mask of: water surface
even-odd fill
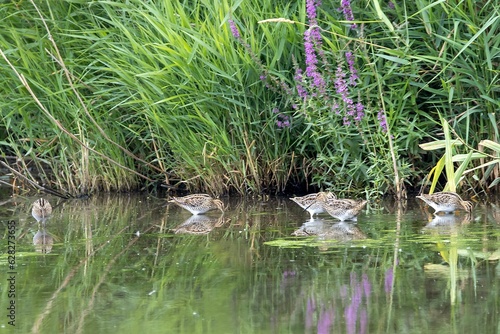
[[[22,333],[380,333],[497,333],[499,321],[499,239],[500,207],[490,204],[477,204],[471,217],[464,214],[435,216],[424,206],[412,199],[404,203],[388,201],[369,204],[356,223],[340,223],[326,214],[310,221],[308,213],[286,198],[245,199],[241,198],[223,198],[230,208],[222,217],[218,211],[197,217],[163,199],[144,195],[104,195],[84,200],[66,200],[45,196],[53,205],[53,215],[43,230],[30,215],[31,205],[38,197],[5,199],[0,209],[2,278],[0,284],[2,298],[0,332],[11,332],[7,308],[12,298],[15,302],[15,328]],[[8,236],[12,230],[16,237],[15,267],[9,269]],[[7,278],[15,276],[15,298],[9,297],[10,286]]]

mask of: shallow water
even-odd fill
[[[22,333],[367,333],[496,333],[500,321],[499,308],[500,206],[477,204],[471,218],[464,214],[434,216],[419,202],[396,203],[392,202],[371,203],[359,216],[357,223],[340,223],[325,214],[310,222],[308,213],[286,198],[255,199],[223,198],[230,208],[222,217],[217,211],[198,218],[161,198],[132,195],[97,196],[86,200],[66,200],[45,196],[55,208],[45,230],[39,229],[30,212],[35,198],[5,198],[0,207],[1,233],[1,303],[0,332],[11,332],[8,315],[15,315],[15,328]],[[15,235],[15,263],[8,256],[8,232]],[[13,300],[15,311],[7,309]]]

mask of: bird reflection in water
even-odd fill
[[[472,216],[470,213],[458,215],[451,213],[445,214],[434,214],[433,218],[427,224],[423,229],[422,232],[427,232],[448,233],[455,230],[458,230],[459,228],[469,224],[472,220]]]
[[[35,251],[39,253],[47,254],[51,252],[53,246],[54,240],[53,236],[48,233],[45,228],[42,228],[37,231],[33,238],[33,244],[35,247]]]
[[[292,233],[292,235],[299,236],[316,236],[320,239],[326,240],[349,241],[366,239],[367,237],[360,229],[357,224],[343,221],[334,223],[328,222],[322,219],[314,219],[305,222],[301,227]]]
[[[177,234],[205,235],[212,231],[215,227],[220,227],[230,220],[222,216],[218,217],[214,217],[203,215],[193,215],[181,224],[173,229],[174,233]]]

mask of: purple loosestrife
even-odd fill
[[[344,102],[347,97],[348,94],[347,85],[344,78],[345,78],[346,74],[344,72],[342,67],[342,63],[339,62],[337,68],[335,76],[335,80],[334,83],[337,94],[339,94]]]
[[[361,121],[365,114],[364,113],[364,105],[360,102],[358,101],[356,105],[356,112],[355,119],[357,122]]]
[[[340,8],[343,13],[345,20],[350,22],[354,21],[354,18],[351,6],[351,4],[350,0],[341,0],[341,8]],[[353,29],[357,28],[357,24],[356,23],[352,23],[351,25],[351,29]]]
[[[240,41],[241,41],[241,36],[237,27],[233,20],[229,19],[228,22],[230,26],[231,32],[233,36],[233,37]]]
[[[349,69],[350,72],[349,83],[351,86],[355,86],[357,84],[356,80],[359,78],[357,74],[357,70],[354,65],[355,65],[354,57],[352,52],[351,51],[347,51],[345,55],[346,59]]]
[[[385,113],[383,110],[380,110],[377,115],[377,118],[379,122],[379,124],[383,132],[385,133],[388,131],[388,127],[386,118]]]
[[[288,84],[283,80],[277,77],[270,74],[269,73],[257,55],[253,51],[249,44],[244,41],[240,32],[234,21],[230,18],[228,22],[231,33],[236,40],[244,47],[246,51],[250,56],[255,64],[257,65],[261,72],[259,79],[264,82],[265,86],[271,90],[276,93],[284,93],[288,96],[293,95],[292,90]],[[285,114],[280,112],[278,108],[274,108],[272,113],[276,114],[276,126],[281,129],[291,127],[291,117]]]
[[[317,52],[316,50],[319,50],[321,46],[321,39],[317,25],[316,27],[312,27],[305,31],[304,36],[304,42],[305,60],[306,68],[305,72],[307,77],[311,79],[311,86],[318,89],[320,93],[324,93],[325,89],[325,81],[321,74],[318,70],[317,63],[318,63]]]
[[[335,73],[335,77],[334,84],[336,92],[339,95],[342,102],[344,112],[343,122],[345,126],[351,125],[353,120],[356,124],[360,122],[365,115],[364,111],[365,107],[361,102],[359,96],[356,105],[353,99],[349,97],[350,93],[350,87],[356,86],[358,77],[357,70],[354,65],[354,58],[352,52],[348,51],[345,55],[348,69],[350,74],[349,77],[349,82],[346,81],[347,74],[344,70],[343,66],[343,62],[340,58],[337,65],[337,69]],[[340,114],[340,109],[338,109],[338,104],[331,108],[335,110],[337,114]]]
[[[317,63],[318,65],[318,55],[322,56],[323,55],[321,47],[322,45],[322,38],[319,27],[317,23],[317,9],[322,3],[318,0],[306,0],[306,10],[310,28],[304,32],[304,45],[306,70],[305,72],[307,77],[311,79],[311,83],[310,84],[312,88],[316,88],[320,94],[325,94],[326,84],[324,78],[318,70]]]
[[[303,99],[306,98],[307,98],[307,91],[304,86],[304,82],[303,73],[301,68],[296,67],[296,72],[294,77],[295,83],[296,88],[298,96]]]
[[[289,116],[285,114],[280,112],[278,108],[273,108],[272,112],[275,114],[277,114],[277,117],[276,124],[278,128],[289,128],[291,127],[290,118]]]
[[[345,109],[345,113],[344,115],[343,122],[345,126],[349,126],[351,123],[350,119],[354,116],[355,112],[354,102],[349,96],[348,86],[345,80],[346,74],[343,70],[341,61],[339,62],[336,71],[334,84],[336,91],[336,93],[340,95],[342,101]]]
[[[316,66],[317,62],[316,53],[314,47],[314,43],[311,36],[311,29],[309,29],[305,31],[304,36],[304,47],[306,59],[305,60],[307,66],[306,69],[306,73],[308,77],[312,77],[316,71],[317,67]]]
[[[306,10],[308,18],[311,23],[312,24],[317,24],[316,20],[317,14],[317,10],[315,9],[321,5],[321,1],[319,0],[306,0]]]

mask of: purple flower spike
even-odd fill
[[[306,66],[305,73],[306,77],[311,79],[310,84],[311,88],[317,89],[317,91],[312,93],[312,96],[317,96],[324,93],[326,89],[326,82],[322,75],[318,70],[318,55],[322,57],[324,55],[321,48],[322,44],[322,37],[317,21],[317,8],[321,5],[321,0],[306,0],[306,10],[309,23],[309,28],[304,33],[304,40],[305,62]],[[299,96],[304,97],[304,90],[298,88]]]
[[[379,122],[381,128],[384,133],[385,133],[388,131],[388,127],[387,122],[384,111],[382,110],[380,110],[377,115],[377,118]]]
[[[349,83],[351,86],[355,86],[356,84],[356,80],[359,78],[357,74],[357,70],[355,67],[355,62],[354,57],[352,52],[348,51],[345,55],[347,63],[349,68],[350,74]]]
[[[280,128],[290,128],[291,126],[290,116],[280,112],[278,108],[273,108],[272,112],[277,115],[276,124],[277,127]]]
[[[347,85],[345,82],[344,78],[346,75],[343,71],[341,64],[339,64],[336,73],[335,86],[337,94],[341,95],[341,96],[344,101],[347,96]]]
[[[316,9],[317,5],[315,0],[306,0],[306,11],[308,19],[311,21],[311,20],[315,20],[317,15]]]
[[[298,96],[302,99],[307,97],[307,92],[304,86],[304,81],[302,69],[301,69],[297,67],[296,70],[295,77],[294,75],[295,84],[297,91]],[[296,109],[298,108],[293,108]]]
[[[350,0],[341,0],[341,9],[344,15],[345,20],[348,21],[354,21],[354,18],[353,13],[351,8],[351,4]],[[356,22],[351,24],[351,29],[355,29],[357,26]]]
[[[304,34],[304,46],[306,57],[305,61],[307,66],[306,69],[306,75],[309,77],[313,77],[313,76],[316,71],[317,57],[314,49],[314,45],[311,34],[311,30],[307,30]]]
[[[229,19],[231,20],[228,20],[230,26],[231,32],[233,36],[234,37],[238,40],[242,39],[241,38],[241,36],[237,27],[233,20]]]
[[[357,121],[361,121],[365,114],[364,113],[364,105],[360,102],[359,101],[356,105],[356,113],[355,120]]]

